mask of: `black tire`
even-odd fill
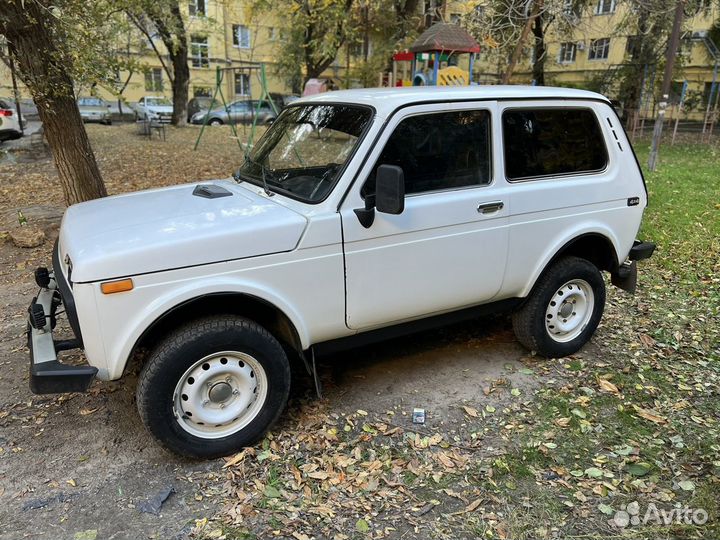
[[[212,126],[216,126],[223,125],[223,121],[221,119],[217,118],[212,118],[208,123],[208,125]]]
[[[560,259],[544,272],[537,282],[527,300],[512,316],[514,332],[519,342],[527,348],[549,358],[561,358],[575,353],[589,341],[601,320],[604,309],[606,295],[605,284],[601,274],[597,267],[587,260],[572,256],[568,256]],[[559,289],[572,280],[582,280],[590,286],[594,297],[592,311],[584,327],[576,337],[567,341],[560,341],[551,335],[546,317],[550,317],[547,312],[551,303],[558,293]]]
[[[265,329],[253,321],[233,315],[223,315],[198,319],[171,333],[153,350],[140,374],[136,394],[138,411],[145,426],[166,448],[180,455],[195,458],[214,458],[231,454],[261,438],[277,419],[286,406],[290,387],[290,368],[287,356],[280,343]],[[201,359],[220,351],[236,351],[250,355],[263,367],[267,381],[267,392],[264,403],[255,417],[244,427],[238,431],[222,438],[207,438],[194,435],[181,426],[174,412],[175,388],[187,370]]]

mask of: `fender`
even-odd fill
[[[523,297],[527,297],[532,290],[540,276],[548,266],[564,252],[568,246],[582,237],[593,236],[598,236],[610,241],[614,252],[616,264],[625,259],[621,254],[626,253],[630,246],[623,251],[620,240],[612,230],[601,222],[595,221],[591,222],[586,222],[577,227],[571,229],[567,229],[558,234],[552,241],[548,243],[550,247],[545,253],[544,257],[538,260],[532,271],[529,279],[518,296]]]
[[[121,376],[134,349],[147,330],[157,321],[177,307],[196,299],[210,295],[231,293],[245,295],[261,301],[281,311],[292,324],[304,349],[310,347],[310,336],[307,326],[297,310],[274,292],[260,283],[223,276],[222,278],[195,280],[182,287],[174,287],[134,312],[137,316],[129,319],[120,331],[114,340],[120,347],[107,350],[109,371],[108,378],[113,381]]]

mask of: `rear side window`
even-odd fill
[[[502,118],[506,177],[511,181],[546,176],[596,172],[606,168],[608,158],[604,138],[593,110],[576,108],[506,109]]]
[[[404,173],[406,194],[421,193],[431,191],[455,189],[468,186],[489,184],[491,177],[490,126],[490,113],[486,110],[459,111],[416,115],[406,118],[398,125],[386,144],[373,172],[360,193],[364,196],[375,192],[375,172],[378,166],[384,164],[401,166]]]

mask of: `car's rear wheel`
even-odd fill
[[[532,292],[523,306],[513,314],[513,327],[518,340],[526,347],[547,357],[562,357],[575,353],[589,341],[597,327],[603,314],[605,299],[605,285],[601,274],[597,267],[587,260],[576,257],[564,257],[555,263],[541,276]]]
[[[193,322],[166,337],[151,354],[141,373],[137,391],[137,406],[144,424],[159,441],[172,451],[189,457],[206,458],[227,455],[258,440],[277,419],[286,404],[290,385],[290,370],[287,356],[281,345],[269,332],[253,321],[229,315],[208,317]]]

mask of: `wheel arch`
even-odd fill
[[[559,258],[566,256],[574,256],[588,260],[602,271],[614,272],[619,266],[617,243],[610,235],[594,231],[578,234],[560,244],[537,268],[531,281],[520,296],[527,297],[532,292],[540,278]]]
[[[135,341],[127,356],[123,372],[132,364],[138,361],[138,353],[184,322],[213,314],[231,314],[247,317],[264,327],[286,347],[299,352],[304,350],[303,341],[297,326],[286,312],[271,301],[249,293],[234,291],[223,291],[203,294],[184,300],[166,310],[149,324]]]

